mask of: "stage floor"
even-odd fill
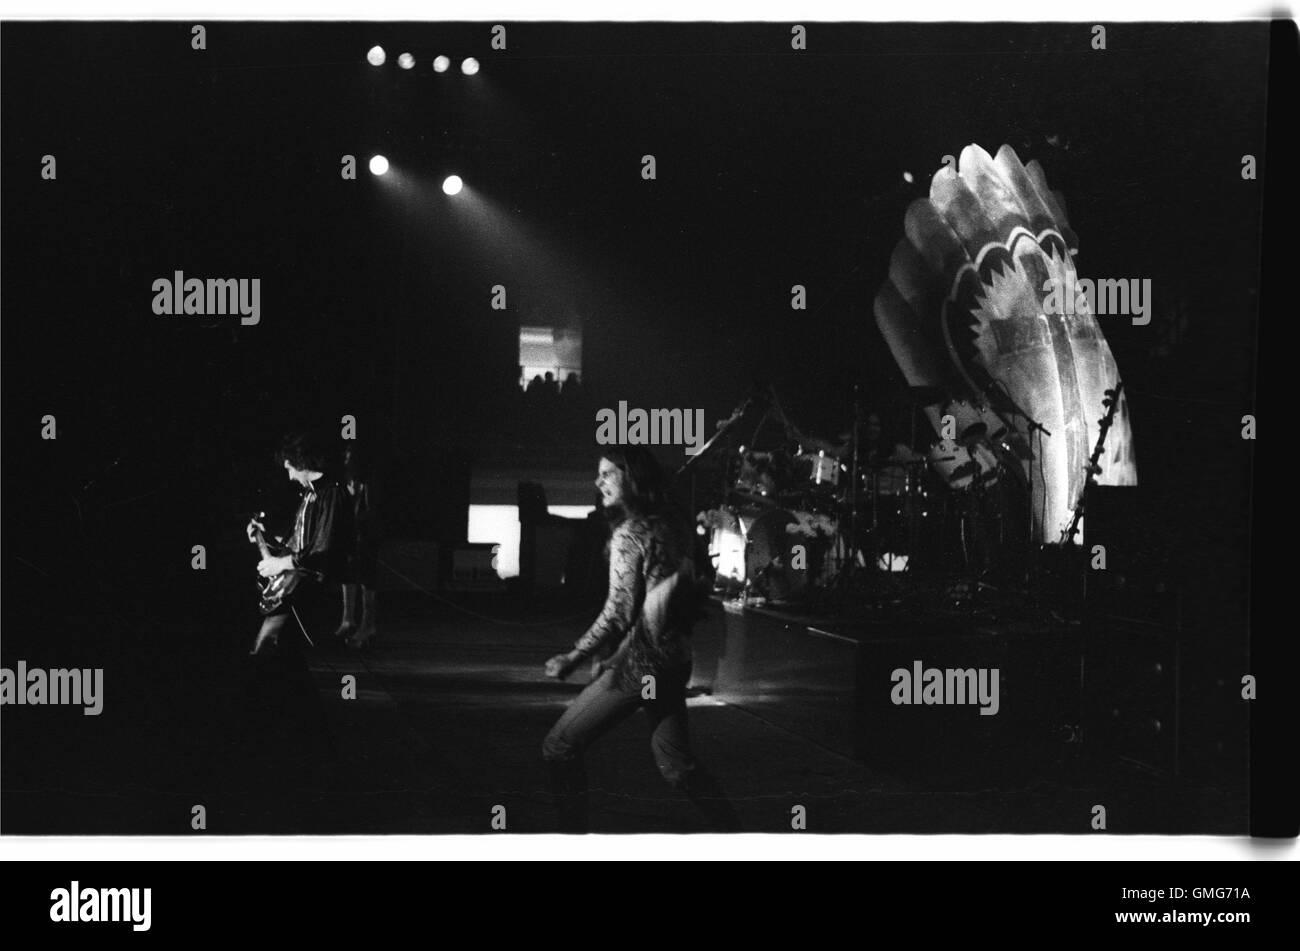
[[[571,644],[596,612],[553,605],[550,620],[509,597],[466,599],[462,610],[422,598],[388,599],[382,637],[374,649],[358,657],[324,644],[309,653],[309,677],[270,704],[249,704],[238,688],[238,664],[229,658],[198,658],[165,705],[142,703],[120,727],[140,740],[125,757],[123,744],[110,744],[93,768],[63,772],[48,749],[43,771],[17,758],[33,752],[6,733],[5,833],[187,834],[192,805],[205,805],[208,834],[367,834],[490,833],[493,807],[505,806],[509,833],[553,832],[554,815],[539,750],[543,737],[582,684],[547,681],[541,670],[547,657]],[[1190,786],[1124,769],[1008,775],[991,768],[976,779],[891,770],[851,754],[852,671],[844,638],[812,635],[779,616],[717,609],[697,633],[695,687],[689,719],[696,750],[735,802],[747,831],[788,833],[794,805],[805,806],[810,833],[1088,833],[1091,805],[1107,803],[1111,831],[1241,834],[1245,829],[1245,787]],[[702,832],[693,808],[663,783],[652,761],[640,713],[601,739],[588,753],[594,833]],[[346,677],[356,677],[356,699],[343,699]]]

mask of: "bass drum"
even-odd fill
[[[772,600],[789,600],[801,597],[807,589],[810,572],[809,568],[811,540],[797,531],[800,521],[790,512],[779,508],[759,513],[751,519],[741,516],[746,526],[745,573],[753,592]]]
[[[746,566],[745,551],[746,547],[744,531],[739,517],[729,510],[723,509],[710,514],[714,515],[708,553],[715,572],[715,592],[729,592],[742,586],[745,580]]]
[[[839,567],[844,555],[835,517],[819,512],[756,507],[737,510],[723,509],[710,513],[711,535],[708,550],[715,572],[714,591],[731,596],[747,589],[751,595],[777,601],[800,599],[810,587],[822,582]]]

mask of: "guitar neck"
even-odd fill
[[[254,534],[256,535],[255,542],[263,559],[274,557],[274,555],[261,530],[259,530]]]

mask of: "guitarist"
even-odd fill
[[[331,473],[330,457],[324,443],[303,432],[295,432],[285,437],[277,454],[291,481],[300,486],[302,494],[291,533],[281,540],[283,552],[263,558],[257,565],[258,574],[269,579],[293,572],[298,584],[266,616],[249,655],[262,655],[275,651],[285,624],[295,623],[293,608],[307,600],[320,597],[326,586],[336,583],[346,563],[353,536],[351,502],[346,491]],[[254,516],[246,530],[250,541],[256,542],[258,532],[266,532],[262,523]]]

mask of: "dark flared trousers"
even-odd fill
[[[587,781],[584,760],[585,751],[596,739],[642,708],[649,718],[651,751],[661,775],[674,788],[684,792],[704,814],[713,831],[739,831],[739,820],[729,801],[708,772],[694,759],[687,729],[686,678],[666,676],[656,679],[654,699],[644,699],[642,685],[619,686],[616,672],[608,669],[590,683],[565,711],[543,742],[543,758],[548,762],[562,832],[587,832],[588,810]]]

